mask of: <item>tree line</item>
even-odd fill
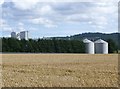
[[[54,38],[49,40],[42,39],[32,40],[34,39],[24,40],[20,40],[12,38],[2,38],[1,40],[0,38],[0,43],[3,43],[1,44],[0,45],[0,51],[5,52],[19,52],[34,53],[85,53],[85,45],[82,41],[78,40],[59,40]],[[108,44],[109,53],[111,53],[118,52],[118,48],[115,43],[112,39],[108,39],[107,41],[109,45]]]
[[[27,40],[20,40],[12,38],[2,38],[2,52],[21,52],[36,53],[84,53],[85,51],[85,47],[83,42],[82,41],[70,40],[58,40],[54,39],[50,40],[41,39],[35,40],[31,39]]]

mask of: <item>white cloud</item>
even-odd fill
[[[2,19],[0,19],[0,27],[4,26],[6,23],[6,21]]]
[[[25,31],[24,24],[21,22],[18,23],[17,27],[13,26],[13,27],[9,25],[7,21],[3,19],[1,19],[0,22],[0,29],[2,32],[6,32],[17,31]]]
[[[23,27],[24,25],[21,21],[20,23],[19,21],[18,26]]]
[[[9,26],[7,25],[2,28],[2,33],[3,31],[10,32],[13,30],[10,26]]]
[[[118,2],[120,0],[39,0],[39,2],[53,2],[51,3],[55,2],[53,3],[66,2]],[[8,0],[8,1],[9,1],[10,0]]]
[[[43,3],[45,4],[42,3],[40,4],[39,5],[39,6],[32,10],[34,14],[35,12],[35,15],[40,16],[50,16],[56,13],[55,12],[52,7],[52,6],[46,3],[47,4]]]
[[[0,30],[3,31],[12,31],[12,28],[7,24],[6,20],[2,19],[0,19]]]
[[[108,22],[107,18],[102,16],[97,16],[99,17],[94,17],[92,20],[92,24],[99,26],[104,26],[108,24]]]
[[[44,2],[39,2],[39,0],[23,0],[25,1],[12,0],[14,4],[15,7],[9,6],[6,9],[8,10],[4,11],[8,13],[4,18],[12,19],[14,22],[15,20],[18,25],[18,22],[27,22],[32,23],[31,25],[33,26],[32,24],[42,25],[45,27],[49,28],[52,27],[56,27],[60,25],[57,23],[66,23],[70,22],[71,25],[71,22],[76,24],[77,23],[83,23],[83,22],[89,25],[92,25],[90,26],[96,28],[104,29],[105,26],[109,24],[112,20],[115,20],[117,11],[117,3],[119,3],[114,1],[116,0],[102,0],[98,1],[96,0],[95,3],[93,2],[92,3],[88,2],[82,2],[83,0],[80,2],[76,2],[73,0],[73,2],[62,2],[59,0],[60,1],[52,0],[56,3]],[[19,23],[20,27],[18,28],[21,29],[25,30],[24,27],[25,27],[24,23]],[[94,1],[95,0],[90,0],[93,1]],[[112,21],[114,22],[116,21]],[[72,28],[72,25],[71,26]],[[87,28],[87,25],[86,26]]]
[[[84,14],[76,14],[74,15],[70,15],[65,18],[66,21],[69,22],[77,22],[78,23],[83,22],[87,22],[91,20],[91,19],[88,15]]]
[[[92,13],[104,14],[108,14],[115,13],[117,11],[117,7],[115,6],[106,6],[100,7],[102,6],[97,6],[93,8],[90,9],[92,10],[88,11]]]
[[[33,19],[29,21],[32,22],[34,24],[39,24],[44,25],[44,26],[49,28],[52,27],[56,27],[58,26],[54,24],[54,22],[45,18],[36,18],[38,19]]]
[[[19,27],[18,26],[17,31],[25,31],[27,30],[23,27]]]
[[[4,2],[4,0],[0,0],[0,4],[1,6]]]
[[[42,7],[40,11],[43,15],[46,14],[47,14],[51,13],[52,9],[49,5],[46,5]]]
[[[33,28],[35,27],[31,27],[30,26],[29,31],[37,31],[39,29]]]
[[[56,28],[58,26],[54,24],[45,24],[45,27],[50,28]]]
[[[12,28],[7,24],[5,20],[1,20],[0,23],[0,29],[2,32],[5,31],[12,31]]]
[[[12,31],[12,29],[7,23],[4,19],[0,19],[0,30],[3,31]]]
[[[12,0],[12,1],[14,4],[16,8],[23,10],[28,10],[34,7],[39,1],[40,0],[25,0],[21,1],[17,0]]]

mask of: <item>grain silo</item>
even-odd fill
[[[28,31],[24,31],[20,32],[19,36],[20,34],[20,39],[23,39],[28,40]]]
[[[95,42],[95,53],[98,54],[108,54],[108,43],[105,41],[101,39],[100,39],[96,41]]]
[[[11,32],[11,38],[17,38],[16,32]]]
[[[91,41],[87,39],[84,39],[83,41],[85,44],[85,49],[86,53],[90,54],[94,54],[95,53],[94,50],[94,42]]]

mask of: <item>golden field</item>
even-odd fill
[[[117,87],[118,85],[118,54],[105,54],[107,55],[101,54],[90,55],[86,54],[2,54],[2,79],[3,87]]]

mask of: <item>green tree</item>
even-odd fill
[[[24,52],[39,53],[37,52],[42,53],[83,53],[85,49],[84,50],[84,45],[81,41],[75,40],[61,40],[55,39],[45,40],[41,39],[35,40],[31,39],[27,40],[22,39],[24,40],[19,40],[11,38],[2,38],[2,52]]]
[[[113,53],[118,50],[116,49],[118,48],[114,41],[111,39],[109,39],[107,40],[108,44],[108,51],[109,53]]]

